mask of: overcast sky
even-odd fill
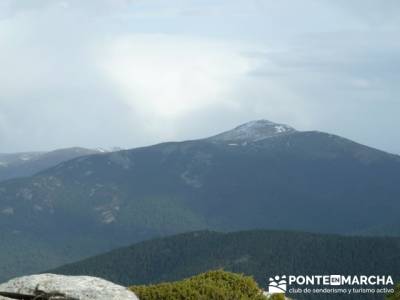
[[[0,152],[43,150],[74,146],[131,148],[164,141],[190,139],[208,136],[254,119],[265,119],[290,125],[300,130],[318,130],[338,134],[365,144],[395,153],[400,153],[400,1],[394,0],[118,0],[0,0]]]

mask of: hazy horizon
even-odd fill
[[[157,143],[140,145],[132,147],[128,147],[124,148],[117,145],[109,147],[91,147],[87,149],[90,149],[104,151],[114,151],[134,149],[134,148],[151,146],[159,143],[170,142],[182,142],[186,141],[199,139],[211,137],[214,135],[219,134],[225,131],[232,130],[235,128],[233,127],[222,131],[211,134],[207,136],[195,137],[183,140],[169,140],[161,141]],[[45,152],[49,152],[57,150],[77,148],[86,148],[79,145],[71,145],[61,148],[38,149],[28,149],[24,151],[8,152],[0,152],[0,154],[13,154],[24,153]],[[399,153],[395,153],[388,151],[385,152],[399,155]],[[329,134],[335,134],[330,132],[325,132]],[[379,148],[375,148],[379,150],[386,151]],[[357,143],[359,141],[352,140]],[[341,136],[345,139],[347,137]],[[243,124],[237,124],[238,126]],[[289,123],[284,125],[290,125]],[[298,131],[302,131],[295,128]],[[318,129],[314,131],[319,131]],[[248,121],[250,122],[254,120]],[[273,122],[276,123],[278,122]],[[365,145],[368,146],[370,145]]]
[[[4,0],[0,5],[0,153],[51,150],[76,146],[90,148],[131,148],[163,142],[202,138],[216,134],[252,120],[264,119],[287,124],[299,130],[317,130],[339,135],[363,144],[393,153],[400,153],[399,127],[400,93],[398,68],[400,63],[400,43],[397,38],[400,31],[400,2],[371,0],[301,0],[297,1],[247,0],[188,1],[137,0],[63,1],[35,0],[20,1]]]

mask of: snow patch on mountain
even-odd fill
[[[32,159],[33,157],[34,156],[26,155],[22,155],[18,158],[23,161],[28,161]]]
[[[7,207],[1,210],[1,212],[2,214],[7,215],[13,215],[14,213],[14,208],[10,207]]]
[[[254,142],[262,140],[268,138],[291,133],[296,132],[296,130],[288,125],[275,123],[267,120],[256,120],[244,124],[237,127],[232,130],[227,131],[212,137],[208,140],[216,141],[229,142],[229,145],[232,145],[236,142],[246,143],[247,142]]]
[[[95,207],[95,211],[98,212],[101,222],[105,224],[110,224],[116,222],[120,209],[120,201],[117,196],[113,196],[111,202],[97,207]]]

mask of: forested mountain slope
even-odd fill
[[[31,177],[0,182],[0,229],[14,243],[7,247],[15,248],[19,241],[33,237],[40,241],[44,251],[59,258],[59,264],[74,260],[120,246],[154,237],[201,229],[238,230],[259,228],[274,229],[287,229],[331,233],[353,233],[365,231],[397,222],[400,209],[400,157],[396,156],[329,134],[318,132],[299,132],[288,126],[263,120],[248,123],[211,138],[191,141],[166,143],[135,149],[81,157],[61,163]],[[13,252],[0,251],[0,270],[4,270],[3,265],[14,261]],[[65,249],[69,249],[73,256],[59,255]],[[26,262],[17,261],[20,265],[29,264],[30,257],[26,256]],[[54,267],[44,260],[43,268]],[[15,275],[2,271],[0,277]]]
[[[400,281],[400,238],[356,237],[350,237],[294,232],[255,230],[242,232],[222,233],[205,231],[188,233],[164,238],[147,241],[122,248],[72,264],[61,267],[51,271],[60,274],[97,276],[126,285],[146,284],[178,280],[210,270],[222,268],[226,270],[254,276],[260,286],[265,288],[267,278],[279,274],[302,275],[335,274],[352,275],[369,274],[391,275],[395,281]]]

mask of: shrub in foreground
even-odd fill
[[[386,297],[387,300],[400,300],[400,284],[398,284],[395,289],[394,293],[391,294]]]
[[[169,283],[162,283],[154,285],[140,286],[133,286],[129,288],[142,300],[266,300],[256,282],[250,277],[220,270],[216,270],[205,273],[180,281]]]

